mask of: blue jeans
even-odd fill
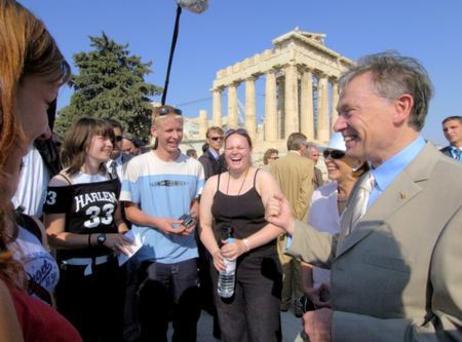
[[[143,262],[138,268],[136,277],[131,277],[136,283],[136,311],[141,335],[139,341],[167,341],[168,322],[172,318],[174,327],[173,341],[196,341],[197,329],[197,322],[200,316],[199,285],[196,258],[172,264],[164,264],[153,262]]]

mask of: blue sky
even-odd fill
[[[448,115],[462,115],[458,99],[461,95],[462,65],[462,27],[460,17],[462,10],[462,0],[425,1],[419,0],[348,0],[314,1],[302,0],[209,0],[209,11],[199,15],[186,11],[182,14],[179,38],[171,76],[167,102],[181,106],[186,113],[197,116],[199,109],[206,109],[211,117],[212,106],[210,90],[217,70],[272,47],[271,40],[299,26],[300,30],[325,33],[328,47],[352,59],[356,59],[365,54],[392,49],[419,59],[428,70],[434,84],[435,93],[423,133],[425,137],[439,144],[446,144],[441,131],[441,120]],[[48,0],[19,1],[44,21],[70,63],[74,53],[90,49],[88,35],[98,35],[103,31],[119,43],[128,44],[131,52],[141,56],[143,61],[153,61],[152,72],[147,78],[148,82],[163,86],[174,20],[176,4],[174,0],[88,0],[70,1]],[[69,102],[70,89],[62,89],[58,105],[63,106]],[[262,106],[258,105],[257,112],[262,113]],[[239,92],[240,101],[244,100],[243,95]],[[159,97],[152,99],[160,101]]]

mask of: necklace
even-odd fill
[[[246,179],[247,175],[249,171],[250,167],[248,167],[244,175],[243,179],[238,192],[236,196],[239,196],[241,192]],[[228,195],[229,193],[229,191],[230,175],[228,171],[228,178],[226,194]]]

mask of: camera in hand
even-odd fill
[[[182,225],[189,229],[195,226],[196,222],[194,218],[191,215],[187,214],[183,214],[178,220],[182,221]]]

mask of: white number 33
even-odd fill
[[[91,217],[83,223],[86,228],[94,228],[102,224],[107,225],[111,224],[113,220],[114,204],[108,203],[101,208],[97,206],[92,206],[87,209],[85,214]]]

